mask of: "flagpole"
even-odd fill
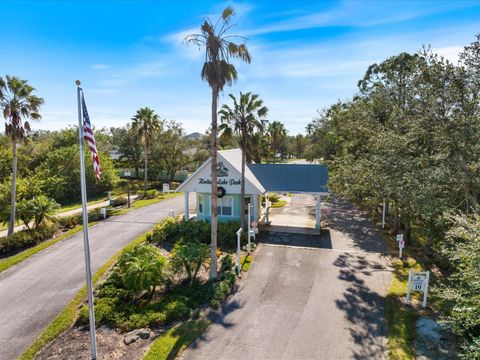
[[[86,274],[88,298],[90,331],[91,355],[92,360],[96,360],[97,356],[95,326],[94,305],[90,255],[88,227],[87,198],[86,191],[85,169],[84,152],[84,141],[83,126],[81,102],[81,94],[80,81],[76,80],[77,89],[78,111],[79,142],[80,154],[80,166],[81,188],[82,211],[83,219],[84,249]]]

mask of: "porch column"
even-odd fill
[[[269,221],[269,204],[268,193],[266,193],[265,205],[266,207],[266,222],[268,225]]]
[[[321,200],[320,193],[316,193],[316,222],[315,227],[318,229],[320,229],[321,213]]]
[[[253,194],[251,198],[252,198],[252,216],[254,221],[257,221],[257,195]]]
[[[189,219],[189,192],[184,192],[184,199],[185,217],[185,221],[188,221]]]

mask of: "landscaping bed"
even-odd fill
[[[233,256],[227,251],[218,250],[218,277],[209,281],[210,253],[210,246],[206,244],[210,234],[210,224],[200,221],[192,221],[186,222],[180,219],[166,218],[163,222],[155,227],[153,231],[145,236],[145,241],[137,244],[121,254],[118,260],[95,290],[95,310],[100,359],[140,359],[144,353],[149,352],[146,358],[157,359],[174,359],[177,353],[187,347],[209,324],[208,313],[217,308],[236,288],[237,276]],[[61,359],[73,353],[80,359],[89,359],[88,308],[86,303],[79,308],[75,323],[54,340],[44,347],[37,357],[39,359]],[[219,243],[226,249],[231,249],[234,241],[226,240],[231,236],[235,239],[235,232],[238,228],[238,222],[219,225]],[[242,251],[242,263],[246,272],[251,262],[251,256]],[[143,336],[136,336],[139,331]],[[156,340],[149,351],[151,343]]]

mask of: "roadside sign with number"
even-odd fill
[[[422,272],[414,272],[410,269],[409,273],[407,291],[406,299],[406,303],[409,304],[410,300],[410,295],[411,291],[423,292],[423,304],[422,302],[423,307],[426,307],[428,290],[430,271]]]
[[[398,242],[400,248],[404,248],[405,244],[405,242],[403,239]]]
[[[168,183],[163,183],[163,192],[170,192],[170,188]]]

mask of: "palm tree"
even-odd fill
[[[271,150],[273,153],[273,161],[275,164],[277,150],[279,149],[286,136],[287,132],[284,126],[284,124],[278,121],[274,121],[268,125],[268,134],[270,138],[270,144]]]
[[[245,44],[239,45],[229,40],[242,37],[226,34],[232,28],[237,24],[230,24],[230,20],[234,13],[233,8],[227,6],[215,24],[207,17],[200,27],[200,33],[188,35],[184,40],[187,43],[191,43],[205,49],[205,60],[201,72],[201,78],[208,82],[212,92],[211,111],[211,175],[212,179],[211,190],[211,257],[210,278],[216,278],[217,274],[216,254],[217,246],[217,152],[217,105],[219,92],[222,91],[225,85],[231,85],[237,78],[237,72],[233,64],[229,62],[231,58],[238,58],[247,63],[251,63],[251,57]]]
[[[14,230],[15,221],[16,193],[17,159],[17,146],[19,142],[26,142],[28,134],[31,129],[28,119],[37,120],[41,119],[39,112],[40,107],[44,101],[43,99],[31,94],[36,90],[28,84],[27,80],[22,80],[16,77],[11,77],[7,75],[4,79],[0,76],[0,108],[5,119],[5,134],[11,138],[12,142],[12,150],[13,154],[12,169],[11,201],[10,218],[7,236],[11,235]]]
[[[230,107],[226,104],[223,105],[219,113],[220,114],[222,123],[219,128],[222,135],[228,137],[234,134],[238,136],[240,148],[242,152],[241,185],[241,215],[240,224],[243,229],[244,226],[244,217],[243,212],[245,208],[245,165],[246,161],[251,162],[252,147],[254,146],[254,134],[258,132],[262,133],[267,122],[265,118],[268,112],[268,108],[263,105],[263,100],[259,99],[259,96],[250,92],[244,94],[240,92],[239,102],[232,93],[229,95],[233,102],[233,107]],[[245,159],[247,154],[249,154],[249,159]]]
[[[132,118],[132,126],[139,134],[142,138],[144,143],[144,192],[146,193],[147,189],[148,169],[148,154],[151,141],[155,132],[161,129],[161,124],[160,117],[156,114],[154,110],[147,107],[144,108],[140,108]]]

